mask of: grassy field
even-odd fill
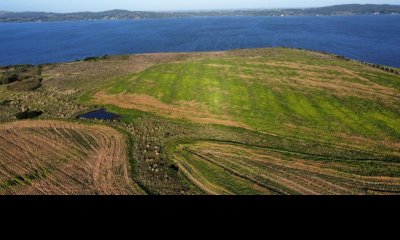
[[[66,119],[73,123],[77,115],[86,111],[103,107],[121,115],[121,121],[100,123],[124,132],[127,156],[121,163],[130,168],[129,180],[149,194],[400,194],[400,76],[332,55],[295,49],[275,48],[203,53],[176,53],[112,56],[96,61],[77,62],[41,66],[41,87],[33,91],[18,91],[0,84],[0,122],[15,122],[15,114],[23,110],[42,111],[39,122],[49,119]],[[101,138],[108,147],[107,139],[112,135],[103,134]],[[65,141],[69,144],[77,144],[88,152],[84,144]],[[86,159],[86,155],[77,155],[81,162]],[[36,157],[44,165],[40,151]],[[2,182],[14,181],[12,177]],[[15,136],[24,137],[25,132]],[[122,189],[121,193],[130,193]]]
[[[397,150],[400,137],[400,82],[398,76],[370,68],[354,62],[330,58],[322,60],[312,53],[297,50],[282,49],[271,52],[265,51],[253,57],[230,56],[217,58],[203,58],[157,65],[140,72],[113,81],[106,89],[95,94],[96,103],[112,104],[125,109],[136,109],[178,119],[185,119],[200,123],[207,123],[241,127],[257,131],[310,139],[315,139],[334,142],[340,139],[364,142],[382,142],[388,149]]]
[[[400,156],[400,77],[355,62],[317,53],[287,49],[261,50],[252,56],[238,54],[216,57],[202,57],[159,64],[142,71],[116,79],[91,95],[92,102],[99,104],[109,104],[125,110],[133,109],[169,118],[203,124],[214,124],[247,129],[263,134],[263,140],[278,136],[293,141],[289,146],[286,140],[278,140],[277,148],[288,153],[293,152],[293,144],[304,144],[303,140],[326,145],[326,149],[317,148],[322,157],[315,159],[304,149],[299,149],[300,157],[280,155],[270,151],[253,151],[245,148],[232,150],[232,145],[193,145],[179,145],[168,157],[178,163],[183,174],[206,193],[217,194],[380,194],[398,193],[398,184],[399,165],[392,161]],[[369,151],[369,157],[352,156],[346,151],[339,157],[333,156],[339,146],[349,149]],[[216,153],[209,152],[212,147],[216,147]]]

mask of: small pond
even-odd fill
[[[119,115],[111,112],[109,112],[104,108],[102,109],[100,109],[83,114],[78,116],[79,119],[89,119],[106,120],[117,120],[121,117]]]

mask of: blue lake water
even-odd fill
[[[205,17],[174,19],[99,21],[58,22],[40,23],[0,23],[0,65],[19,64],[28,63],[33,64],[71,61],[90,56],[100,56],[106,54],[118,54],[164,52],[208,51],[247,48],[284,46],[325,51],[364,61],[392,66],[400,68],[400,15],[381,15],[379,16],[342,16],[308,17]]]

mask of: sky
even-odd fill
[[[232,9],[255,8],[283,8],[292,7],[296,8],[326,6],[340,4],[354,3],[391,4],[395,4],[400,5],[400,0],[0,0],[0,10],[13,11],[40,11],[63,12],[90,11],[100,11],[116,9],[121,9],[143,11],[195,10],[218,9]]]

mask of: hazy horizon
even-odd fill
[[[112,1],[100,0],[60,0],[56,2],[49,0],[37,0],[33,2],[32,0],[2,0],[0,4],[0,10],[5,11],[14,11],[18,12],[25,11],[60,12],[60,13],[71,12],[93,11],[93,12],[117,9],[136,11],[182,11],[236,9],[263,9],[286,8],[302,8],[319,7],[343,4],[385,4],[400,5],[400,0],[370,1],[335,0],[306,0],[302,1],[288,0],[277,1],[273,0],[249,0],[245,2],[238,0],[197,0],[193,1],[175,0],[168,1],[158,0],[149,0],[145,2],[128,0],[116,0]]]

